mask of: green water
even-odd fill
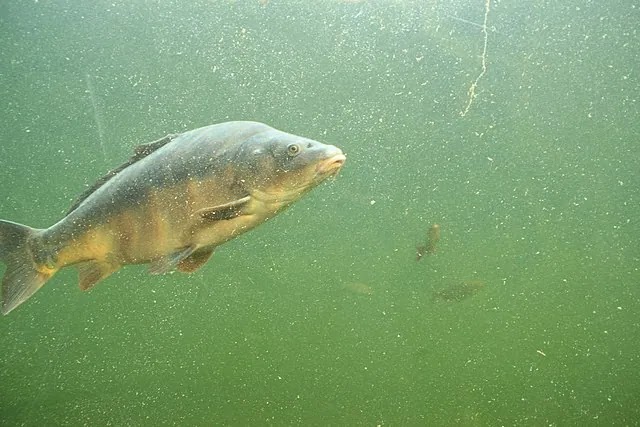
[[[637,425],[640,421],[640,139],[638,4],[630,1],[491,1],[487,19],[486,72],[482,74],[484,0],[268,1],[106,1],[18,0],[0,2],[0,217],[41,228],[55,223],[83,188],[128,157],[135,146],[172,133],[227,120],[249,119],[342,147],[349,159],[338,178],[316,189],[279,217],[218,249],[212,260],[195,275],[148,276],[143,267],[127,267],[86,294],[79,291],[74,270],[62,271],[25,304],[0,321],[0,425],[124,425],[463,425]],[[433,301],[433,292],[464,280],[484,281],[485,289],[460,302]],[[442,226],[438,253],[416,263],[414,253],[432,222]],[[478,78],[476,94],[466,115],[470,85]]]

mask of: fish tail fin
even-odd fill
[[[0,259],[7,267],[2,280],[2,302],[1,313],[6,315],[34,294],[55,273],[56,269],[45,266],[38,266],[33,257],[33,250],[37,239],[32,239],[42,231],[9,221],[0,220]]]

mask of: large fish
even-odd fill
[[[149,272],[158,274],[177,269],[184,272],[194,272],[207,261],[217,246],[261,224],[301,197],[326,178],[338,173],[346,158],[339,148],[277,130],[261,123],[237,121],[213,125],[166,137],[154,142],[138,147],[130,160],[101,179],[81,196],[62,220],[47,229],[38,229],[0,219],[0,260],[7,265],[3,280],[2,314],[7,314],[29,298],[63,267],[75,265],[79,273],[79,285],[82,290],[87,290],[125,265],[130,264],[150,263]]]

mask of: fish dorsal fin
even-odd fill
[[[169,134],[162,138],[152,142],[138,146],[134,150],[134,156],[130,160],[136,159],[132,163],[141,159],[147,156],[162,147],[176,138],[180,134]]]
[[[170,134],[160,139],[147,144],[140,145],[134,149],[134,155],[123,164],[116,168],[108,172],[80,195],[66,213],[67,215],[74,211],[81,203],[113,177],[129,166],[141,160],[173,140],[178,134]]]

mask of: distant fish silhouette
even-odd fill
[[[433,300],[439,300],[449,302],[459,302],[476,294],[485,287],[485,282],[480,280],[469,280],[460,282],[440,290],[433,293]]]
[[[343,287],[350,292],[354,294],[364,295],[369,296],[373,294],[373,290],[370,285],[363,282],[348,282]]]
[[[426,244],[417,247],[416,260],[417,262],[425,255],[431,255],[435,253],[437,248],[436,246],[440,238],[440,224],[432,224],[427,233]]]

